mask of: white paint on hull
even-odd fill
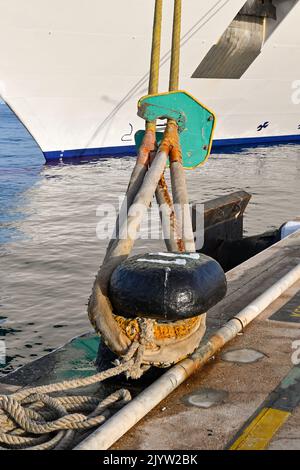
[[[0,0],[0,94],[28,129],[44,152],[134,145],[133,135],[135,131],[143,127],[144,123],[136,114],[137,100],[147,92],[148,73],[154,0],[128,0],[124,2],[117,0],[91,0],[87,3],[77,0]],[[300,77],[299,47],[300,43],[300,2],[296,4],[267,40],[261,53],[240,80],[216,80],[194,79],[190,77],[212,45],[216,43],[243,4],[245,0],[209,0],[202,2],[195,0],[183,0],[181,88],[187,90],[215,112],[217,116],[215,139],[224,139],[289,135],[300,135],[299,105],[292,103],[292,82]],[[173,0],[165,0],[161,76],[161,91],[167,90],[168,82],[172,8]],[[258,132],[258,126],[269,123]]]

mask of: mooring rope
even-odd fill
[[[150,95],[154,94],[158,92],[159,82],[160,59],[161,43],[162,16],[163,0],[156,0],[155,5],[154,19],[153,23],[152,46],[151,53],[150,74],[149,81],[148,94]]]
[[[146,130],[130,180],[127,190],[125,201],[127,207],[121,208],[122,217],[117,218],[117,224],[122,221],[121,226],[116,225],[115,230],[116,237],[110,241],[103,263],[99,270],[94,283],[88,307],[89,318],[95,330],[102,335],[107,346],[120,356],[124,355],[131,343],[131,339],[115,320],[112,304],[109,297],[109,283],[113,272],[131,253],[143,218],[152,201],[155,193],[159,202],[165,202],[170,221],[170,238],[166,243],[167,249],[174,252],[183,251],[195,252],[195,246],[185,176],[182,161],[182,155],[177,122],[172,119],[168,119],[162,140],[158,147],[156,140],[156,121],[146,122]],[[180,54],[181,8],[181,0],[174,0],[173,36],[172,55],[170,70],[170,88],[178,87]],[[155,49],[160,47],[159,33],[161,29],[161,1],[157,0],[153,28],[153,34],[157,41],[153,40],[151,67],[158,68],[149,75],[153,81],[148,88],[155,91],[159,73],[159,55]],[[157,344],[153,344],[153,353],[148,351],[146,363],[154,363],[163,365],[168,362],[159,360],[157,350]],[[171,179],[173,200],[170,198],[164,176],[169,157],[170,163]],[[168,346],[166,342],[158,346],[161,351]],[[177,207],[178,213],[174,209],[174,201]],[[179,230],[181,237],[177,237]]]
[[[182,7],[182,0],[174,0],[174,6],[173,27],[172,44],[171,55],[170,76],[169,87],[169,91],[177,91],[179,86],[180,47],[181,29]]]
[[[173,217],[175,221],[176,233],[180,233],[180,238],[177,242],[178,251],[184,251],[195,252],[195,246],[191,219],[189,211],[189,201],[184,170],[182,163],[182,157],[177,124],[175,120],[168,119],[166,133],[170,137],[168,143],[170,147],[170,165],[171,181],[173,200],[173,207],[178,208]],[[173,28],[172,35],[172,42],[169,85],[169,92],[173,92],[178,91],[179,87],[180,65],[180,44],[182,16],[182,0],[174,0]]]
[[[125,217],[133,203],[141,187],[150,162],[150,155],[155,154],[157,150],[156,139],[156,121],[147,121],[145,133],[143,140],[138,151],[136,162],[129,181],[124,200],[115,224],[115,231],[116,237],[111,239],[109,243],[103,264],[112,257],[113,250],[119,245],[120,225],[121,219]],[[155,6],[152,33],[152,41],[148,90],[149,95],[158,93],[160,65],[161,42],[162,20],[162,14],[163,0],[155,0]]]
[[[81,389],[95,384],[99,384],[105,380],[124,373],[129,377],[139,378],[148,367],[142,364],[142,359],[144,347],[144,341],[132,343],[127,354],[123,358],[115,367],[84,378],[76,379],[30,388],[25,388],[10,395],[0,395],[0,438],[1,450],[13,449],[42,450],[48,450],[52,449],[61,450],[73,447],[81,437],[83,433],[102,424],[111,414],[115,410],[120,408],[131,400],[130,392],[126,389],[119,389],[102,400],[95,395],[58,395],[68,390]],[[56,396],[50,396],[53,392]]]
[[[104,340],[111,348],[122,356],[122,360],[117,360],[115,367],[88,377],[55,383],[21,390],[11,395],[0,395],[0,439],[1,449],[29,449],[33,450],[62,449],[73,447],[78,439],[82,439],[83,434],[100,425],[117,409],[131,400],[130,392],[125,389],[118,390],[104,399],[96,396],[82,395],[61,395],[68,390],[87,387],[123,373],[132,378],[139,378],[151,366],[142,362],[147,344],[151,341],[153,327],[147,319],[137,319],[140,323],[140,332],[138,340],[131,341],[122,331],[113,317],[112,307],[108,295],[108,282],[113,271],[131,252],[142,217],[130,215],[130,208],[135,203],[141,203],[148,208],[156,190],[161,191],[160,195],[167,199],[174,229],[173,235],[176,231],[176,218],[171,200],[163,177],[168,157],[170,157],[173,198],[183,206],[187,201],[186,185],[183,171],[177,123],[172,120],[168,120],[163,139],[158,149],[155,136],[156,122],[147,122],[145,135],[138,153],[137,161],[131,176],[126,195],[128,204],[126,226],[131,227],[131,237],[122,238],[116,230],[117,237],[109,243],[103,264],[97,276],[89,304],[89,316],[96,330],[101,332],[105,331]],[[149,93],[158,93],[162,13],[162,0],[155,0]],[[170,91],[178,90],[179,72],[181,13],[181,0],[174,0],[173,38],[170,74]],[[171,242],[169,248],[178,251],[188,250],[193,251],[193,241],[188,245],[189,239],[179,240],[176,246]]]

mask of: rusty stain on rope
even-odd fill
[[[184,252],[184,244],[182,238],[179,237],[176,216],[174,208],[172,199],[169,193],[167,183],[163,174],[158,184],[158,188],[156,192],[156,197],[159,205],[161,208],[163,203],[167,207],[169,212],[168,217],[170,223],[169,232],[170,230],[169,236],[170,235],[169,239],[165,237],[165,242],[167,246],[169,251],[176,252],[174,251]],[[161,217],[162,224],[163,222],[163,218],[165,214],[160,213]],[[168,232],[166,229],[167,234],[168,236]]]

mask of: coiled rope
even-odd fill
[[[133,341],[126,356],[112,368],[85,378],[76,379],[25,389],[10,395],[0,395],[0,450],[13,449],[40,450],[62,450],[74,447],[87,431],[99,426],[115,411],[126,404],[131,400],[130,392],[126,389],[117,390],[102,400],[95,395],[60,395],[68,390],[81,389],[95,384],[99,384],[105,380],[124,373],[129,377],[138,378],[143,374],[146,368],[142,364],[141,360],[143,353],[143,341],[139,343]],[[54,392],[55,396],[51,396]]]
[[[158,150],[155,136],[156,122],[146,122],[146,131],[126,193],[128,225],[133,226],[134,235],[131,239],[118,236],[109,243],[103,264],[97,276],[89,305],[89,315],[96,331],[105,332],[104,339],[111,348],[122,355],[122,359],[112,368],[89,377],[25,389],[10,395],[0,395],[0,439],[1,449],[23,449],[38,450],[55,449],[59,450],[73,447],[83,438],[83,434],[100,425],[116,410],[132,399],[127,389],[121,389],[102,399],[96,396],[84,395],[63,395],[68,390],[87,387],[123,373],[132,378],[139,378],[150,366],[142,362],[144,354],[153,333],[151,324],[145,319],[136,319],[140,324],[140,332],[137,340],[132,341],[126,336],[113,318],[113,314],[108,295],[108,282],[113,271],[131,252],[138,228],[141,220],[131,216],[128,212],[133,203],[141,200],[146,208],[149,206],[154,193],[159,201],[168,199],[173,230],[173,239],[166,245],[170,251],[195,251],[192,230],[188,231],[188,237],[181,240],[176,236],[177,226],[173,205],[164,180],[164,173],[169,155],[170,163],[173,200],[183,206],[188,202],[186,186],[181,159],[181,154],[176,121],[168,120],[163,140]],[[149,95],[158,92],[162,13],[162,0],[156,0],[155,5],[149,86]],[[179,70],[181,10],[181,0],[174,0],[173,38],[169,90],[178,90]]]

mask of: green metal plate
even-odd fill
[[[190,169],[194,168],[204,163],[210,154],[213,132],[215,124],[215,117],[212,111],[206,108],[187,92],[183,91],[144,96],[138,103],[138,115],[147,121],[153,121],[159,119],[172,119],[176,120],[180,134],[180,141],[184,167]],[[138,131],[136,135],[136,144],[138,149],[145,131]],[[156,138],[161,139],[162,134],[158,133]]]

